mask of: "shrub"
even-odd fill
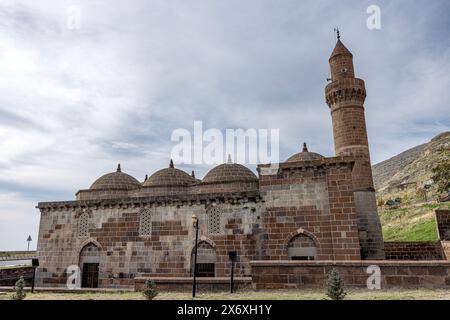
[[[151,300],[158,295],[158,291],[155,283],[153,280],[147,279],[145,282],[145,286],[143,291],[143,295],[145,296],[147,300]]]
[[[426,201],[427,199],[427,190],[424,188],[420,188],[416,190],[416,194],[417,198],[419,198],[421,200]]]
[[[381,198],[380,197],[377,201],[377,205],[378,207],[382,207],[384,204],[384,200]]]
[[[14,288],[14,293],[11,297],[11,299],[16,300],[21,300],[25,299],[26,295],[25,291],[24,293],[25,282],[24,278],[21,276],[19,280],[15,283]]]
[[[435,184],[436,182],[437,185],[437,191],[440,193],[444,192],[448,192],[449,189],[450,191],[450,162],[447,158],[446,160],[442,161],[435,166],[432,170],[433,174],[432,178]]]
[[[385,204],[388,206],[394,206],[396,204],[394,200],[388,199],[390,200],[387,200]]]
[[[343,285],[343,281],[340,275],[337,270],[333,268],[329,273],[328,275],[327,284],[327,292],[326,294],[330,299],[335,300],[343,300],[347,294],[344,290]]]

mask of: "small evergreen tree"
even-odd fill
[[[147,300],[151,300],[158,295],[158,291],[155,282],[152,280],[148,279],[145,281],[145,285],[143,293]]]
[[[24,278],[21,276],[19,280],[15,283],[14,288],[14,293],[11,298],[11,299],[16,300],[21,300],[25,299],[26,295],[25,291],[24,293],[25,282]]]
[[[343,285],[343,281],[340,275],[337,270],[333,268],[329,273],[328,275],[327,284],[327,293],[326,293],[329,298],[333,300],[343,300],[347,294],[344,290]]]

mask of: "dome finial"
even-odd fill
[[[232,161],[231,154],[228,154],[227,164],[232,164],[233,162]]]
[[[306,142],[303,143],[303,148],[302,152],[309,152],[307,146]]]
[[[145,176],[145,178],[144,182],[147,181],[148,177],[147,173]]]
[[[174,164],[172,158],[170,161],[169,168],[174,168]]]
[[[340,32],[338,27],[334,28],[334,30],[335,31],[337,40],[340,40]]]
[[[119,162],[116,172],[121,172],[121,166]]]

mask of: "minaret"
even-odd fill
[[[353,62],[353,56],[340,40],[339,30],[337,33],[337,42],[329,60],[331,72],[331,82],[325,88],[326,101],[331,111],[336,156],[350,156],[356,159],[352,174],[355,205],[358,218],[358,226],[361,249],[361,258],[366,259],[384,259],[384,244],[382,236],[381,225],[377,210],[375,193],[373,182],[364,110],[364,103],[366,96],[365,84],[363,80],[355,77]]]

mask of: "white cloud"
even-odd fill
[[[38,228],[36,227],[39,223],[39,212],[34,209],[36,203],[31,199],[24,198],[23,195],[16,193],[0,193],[0,250],[27,250],[27,244],[26,240],[29,234],[33,240],[30,244],[30,250],[35,249],[37,242]]]
[[[0,232],[0,249],[15,249],[15,243],[7,239],[17,232],[17,247],[21,240],[19,216],[33,217],[36,233],[38,212],[34,207],[37,201],[69,200],[79,188],[87,188],[100,175],[115,170],[118,161],[124,170],[141,180],[146,175],[168,165],[172,130],[179,128],[192,128],[193,120],[203,120],[205,128],[280,128],[282,160],[299,150],[303,141],[308,142],[310,149],[330,156],[334,153],[330,114],[324,100],[324,86],[329,75],[328,60],[334,42],[332,30],[338,24],[342,32],[342,39],[354,54],[356,74],[366,80],[368,93],[366,111],[372,159],[378,162],[407,148],[426,141],[439,132],[449,129],[450,119],[448,115],[450,71],[448,22],[442,13],[449,11],[446,1],[418,2],[412,9],[407,1],[381,4],[382,28],[379,32],[366,29],[367,3],[356,1],[345,5],[329,1],[285,1],[281,3],[262,0],[236,1],[132,1],[81,0],[76,3],[81,8],[81,29],[67,30],[67,8],[75,3],[68,0],[4,0],[0,7],[0,199],[9,205],[0,212],[0,221],[9,221],[14,227],[7,233]],[[197,177],[202,177],[209,167],[184,168],[196,170]]]

